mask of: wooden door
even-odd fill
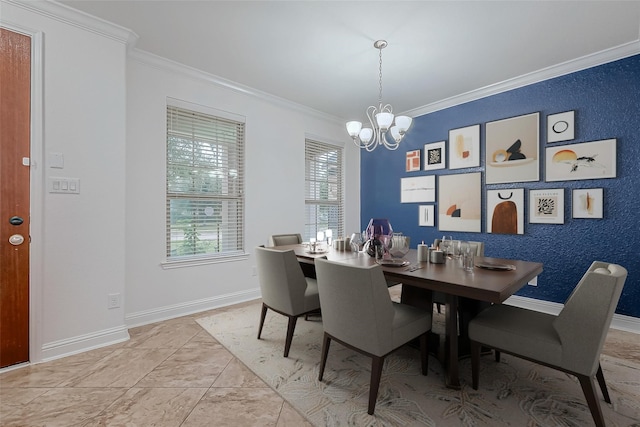
[[[29,361],[29,292],[30,166],[30,101],[31,63],[31,38],[0,27],[0,243],[1,268],[0,273],[0,368]]]

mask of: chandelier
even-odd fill
[[[379,104],[377,108],[374,106],[369,106],[366,111],[371,127],[363,127],[362,123],[358,121],[350,121],[346,123],[347,132],[352,138],[355,144],[360,148],[372,151],[379,145],[383,145],[390,150],[394,150],[398,148],[401,141],[412,123],[412,118],[407,116],[396,116],[394,121],[394,116],[391,104],[382,105],[382,50],[389,44],[384,40],[378,40],[374,43],[374,47],[379,50]],[[387,141],[387,132],[391,132],[392,142]]]

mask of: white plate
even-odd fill
[[[478,263],[477,262],[476,267],[491,270],[507,271],[514,270],[517,268],[513,265],[509,264],[486,263]]]
[[[376,262],[382,266],[387,267],[403,267],[409,265],[410,263],[409,261],[401,259],[392,259],[388,260],[376,260]]]

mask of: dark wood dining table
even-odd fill
[[[437,291],[446,294],[445,331],[446,358],[445,362],[447,387],[460,388],[458,365],[459,352],[458,325],[458,306],[460,298],[496,304],[502,303],[543,271],[543,265],[537,262],[476,256],[474,272],[468,272],[461,268],[458,260],[450,259],[442,264],[434,264],[426,262],[417,262],[417,251],[413,249],[403,258],[408,262],[408,266],[398,267],[381,266],[386,278],[394,282],[402,283],[401,302],[433,310],[431,293]],[[366,266],[375,264],[375,259],[364,253],[330,249],[325,253],[310,253],[305,245],[288,245],[275,247],[281,250],[293,249],[300,263],[308,267],[313,265],[315,258],[321,257],[355,266]],[[488,266],[509,265],[515,267],[511,270],[498,270],[476,267],[482,264]]]

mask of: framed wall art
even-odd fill
[[[529,223],[564,224],[564,189],[560,188],[556,189],[547,189],[529,190]]]
[[[480,165],[480,125],[473,125],[467,127],[451,130],[449,132],[449,168],[454,169],[472,167],[476,167]]]
[[[408,178],[401,178],[401,203],[428,202],[435,202],[435,175],[429,175],[425,176]]]
[[[421,156],[421,150],[413,150],[406,153],[406,172],[419,171],[421,170],[420,160]]]
[[[524,189],[511,189],[487,190],[487,233],[502,234],[524,234]]]
[[[444,140],[439,142],[429,143],[424,145],[424,170],[429,170],[444,169],[445,167],[446,144]]]
[[[539,112],[531,114],[490,122],[486,126],[486,184],[507,183],[516,182],[539,181]]]
[[[434,205],[419,205],[419,226],[435,226],[435,212]]]
[[[574,111],[568,111],[566,112],[560,113],[547,116],[547,143],[566,141],[574,139]]]
[[[551,147],[546,148],[546,159],[545,163],[546,167],[545,176],[545,181],[558,181],[591,179],[612,178],[616,178],[616,139],[605,140]]]
[[[603,218],[603,188],[593,188],[589,189],[572,189],[572,218],[582,218],[599,219]]]
[[[477,232],[481,232],[481,172],[471,173],[448,175],[440,175],[438,182],[438,230]]]

